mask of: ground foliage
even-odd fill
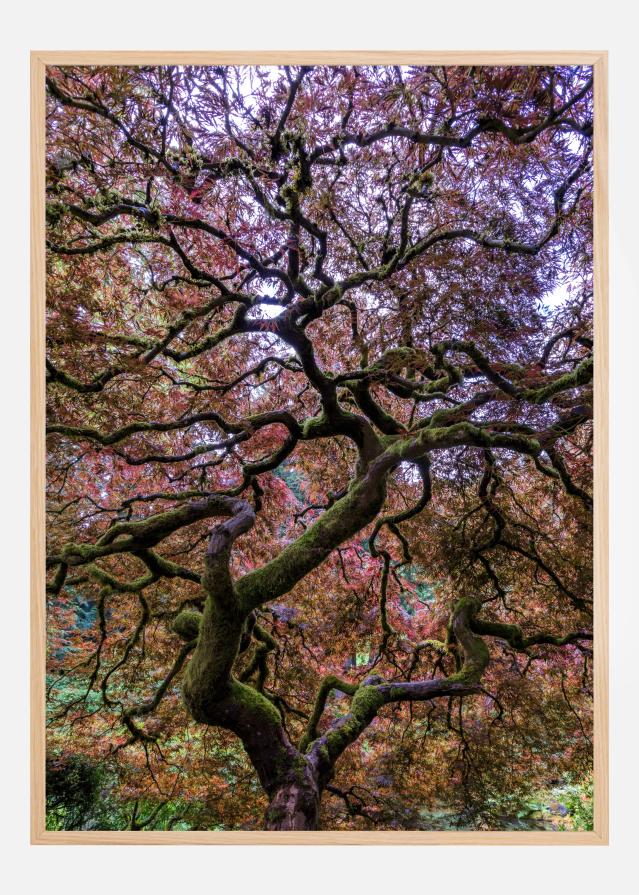
[[[337,829],[520,828],[540,793],[569,791],[575,824],[591,824],[592,670],[592,78],[586,67],[140,67],[47,69],[47,310],[49,823],[53,828],[204,829]]]

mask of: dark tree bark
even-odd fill
[[[319,808],[321,795],[314,771],[310,767],[309,763],[300,756],[296,778],[282,785],[272,794],[266,815],[265,828],[269,830],[318,830],[319,818]]]

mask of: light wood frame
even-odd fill
[[[608,88],[606,51],[542,51],[538,52],[472,51],[266,51],[31,51],[31,457],[31,684],[31,844],[72,844],[208,844],[489,845],[608,845],[608,777],[608,245]],[[393,832],[319,831],[315,832],[175,831],[47,831],[45,827],[45,654],[46,632],[45,589],[45,248],[45,69],[47,65],[95,65],[114,65],[363,64],[464,65],[591,65],[594,73],[594,247],[595,302],[594,319],[596,350],[594,384],[595,405],[594,424],[594,648],[594,828],[593,832],[411,831]]]

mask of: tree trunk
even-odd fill
[[[190,614],[181,613],[174,622],[174,630],[185,638],[197,637],[196,647],[187,669],[183,685],[183,700],[194,721],[231,730],[239,737],[269,799],[264,828],[270,830],[317,830],[320,798],[317,762],[302,754],[291,742],[282,721],[280,712],[269,698],[257,689],[236,679],[232,673],[246,626],[248,612],[241,609],[229,568],[230,550],[236,537],[252,527],[255,517],[252,508],[243,500],[234,500],[224,505],[231,518],[213,528],[210,535],[202,584],[206,599],[203,614],[194,620]]]
[[[312,780],[306,778],[302,781],[292,781],[278,788],[272,795],[265,817],[265,829],[282,831],[305,830],[318,830],[319,805],[320,799],[319,790]]]

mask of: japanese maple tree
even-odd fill
[[[592,76],[587,67],[130,67],[49,68],[47,74],[47,280],[48,596],[50,735],[52,762],[80,754],[112,769],[133,830],[156,826],[167,805],[180,806],[164,824],[277,829],[419,827],[442,810],[466,825],[498,828],[509,797],[559,780],[584,778],[592,764]]]

